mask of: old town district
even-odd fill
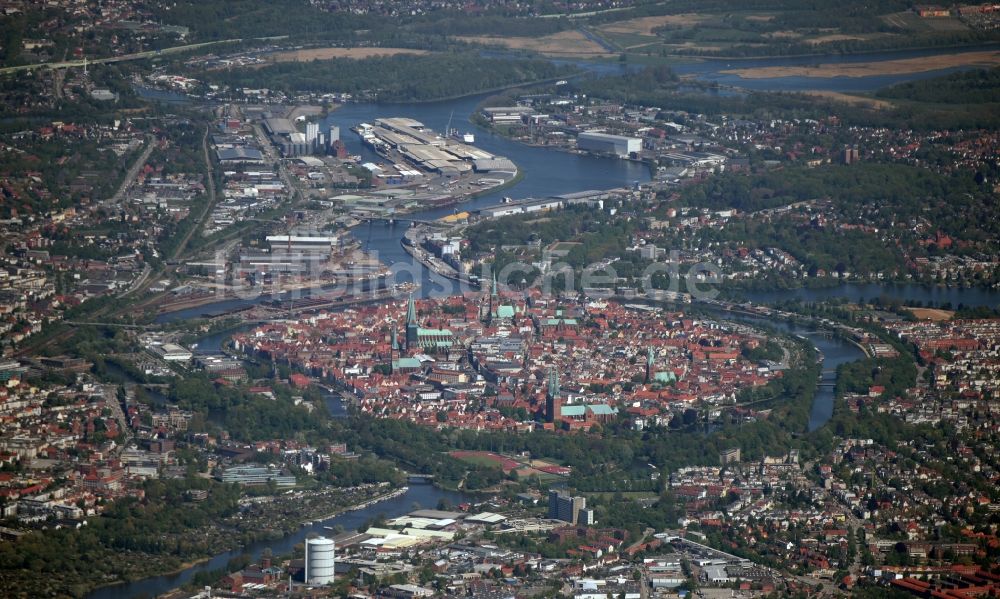
[[[361,411],[377,417],[402,419],[433,427],[447,426],[479,430],[527,431],[535,429],[592,430],[609,421],[625,417],[633,428],[676,425],[701,413],[716,411],[736,403],[739,389],[763,385],[780,374],[787,363],[750,361],[743,354],[767,341],[760,333],[728,323],[694,319],[680,312],[666,312],[643,305],[600,301],[583,304],[561,302],[531,291],[503,293],[486,288],[483,292],[437,299],[403,301],[316,315],[300,321],[267,324],[233,337],[234,350],[288,364],[305,376],[334,387]]]

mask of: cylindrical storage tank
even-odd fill
[[[324,585],[328,584],[334,580],[335,564],[335,544],[333,540],[323,537],[307,539],[305,550],[305,584]]]

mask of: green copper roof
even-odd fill
[[[655,373],[654,377],[654,381],[665,383],[671,382],[676,380],[676,376],[673,372],[669,371],[663,371]]]
[[[578,324],[577,319],[573,318],[549,318],[544,321],[544,325],[549,326],[556,326],[560,324],[570,325],[574,326]]]
[[[452,330],[444,329],[440,329],[418,328],[417,332],[418,336],[445,336],[449,337],[453,336]]]
[[[513,318],[515,315],[515,311],[513,307],[504,305],[506,306],[500,306],[497,310],[497,318]]]
[[[617,408],[604,404],[590,404],[586,405],[578,404],[566,405],[561,406],[560,416],[565,417],[584,417],[588,410],[598,416],[605,416],[617,414]]]

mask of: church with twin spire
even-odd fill
[[[437,329],[421,327],[418,318],[413,295],[409,294],[405,326],[405,349],[410,352],[417,351],[433,351],[439,349],[449,349],[454,343],[454,336],[452,331],[448,329]]]

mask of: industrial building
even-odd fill
[[[161,345],[153,345],[148,348],[155,355],[166,361],[180,362],[189,361],[193,356],[192,352],[179,345],[172,343],[165,343]]]
[[[315,585],[326,585],[333,582],[335,570],[335,541],[324,537],[318,537],[306,540],[304,566],[304,580],[306,584]]]
[[[300,132],[291,120],[284,118],[265,118],[264,123],[264,128],[276,146],[280,148],[282,155],[286,157],[295,157],[328,151],[330,146],[325,135],[319,132],[319,124],[315,122],[308,122],[305,126],[305,132]],[[333,127],[331,133],[335,129],[339,139],[339,128]]]
[[[577,139],[577,149],[600,154],[613,154],[623,158],[641,152],[642,142],[640,138],[622,136],[596,132],[581,132]]]
[[[231,148],[221,148],[217,149],[217,156],[220,163],[225,165],[234,164],[264,164],[263,155],[259,150],[254,148],[242,147],[235,147]]]
[[[266,240],[270,245],[272,252],[299,253],[303,253],[307,254],[314,253],[329,255],[334,248],[338,246],[338,237],[334,236],[307,236],[285,235],[275,235],[271,236],[267,236]]]
[[[340,243],[338,236],[320,235],[294,235],[275,235],[265,237],[271,249],[243,249],[240,253],[238,271],[240,276],[263,276],[269,273],[280,273],[296,275],[302,275],[319,272],[324,269],[327,262]]]
[[[272,481],[279,487],[294,487],[296,483],[295,477],[289,474],[285,474],[278,470],[268,467],[248,465],[226,468],[220,477],[220,481],[224,483],[235,483],[247,486],[265,485]]]
[[[487,219],[527,213],[555,210],[572,205],[585,205],[603,209],[605,200],[610,198],[611,194],[606,191],[595,191],[589,190],[555,196],[545,199],[527,199],[502,203],[498,205],[482,208],[475,212],[478,217]]]
[[[494,155],[470,145],[440,136],[418,121],[408,118],[394,117],[376,119],[374,124],[362,123],[356,129],[363,141],[382,155],[387,156],[393,152],[425,171],[433,172],[452,177],[470,173],[475,169],[482,172],[495,171],[516,172],[516,166],[506,158]],[[405,169],[399,172],[404,178],[412,175]],[[397,162],[397,169],[402,164]]]
[[[482,159],[474,160],[474,168],[476,172],[492,172],[496,171],[509,172],[516,172],[517,168],[512,161],[506,158],[498,157],[500,158]]]
[[[239,258],[238,275],[243,276],[264,276],[270,273],[279,273],[297,275],[307,274],[310,264],[287,254],[279,256],[268,252],[257,250],[249,249],[241,251]]]
[[[523,116],[532,114],[534,112],[532,108],[523,106],[512,106],[508,107],[486,107],[482,109],[482,115],[492,123],[520,123]]]

